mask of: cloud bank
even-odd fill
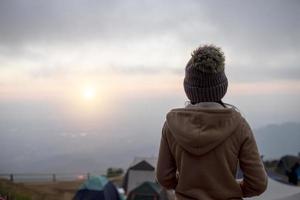
[[[84,1],[34,1],[30,0],[22,1],[0,1],[0,68],[13,68],[28,74],[41,75],[68,73],[72,73],[80,71],[88,71],[100,73],[111,70],[125,74],[136,73],[156,73],[170,69],[170,73],[183,73],[183,69],[193,49],[202,43],[215,43],[224,49],[227,60],[227,70],[234,80],[239,81],[286,80],[292,79],[300,80],[300,71],[298,65],[300,58],[299,54],[300,50],[300,17],[298,13],[300,6],[299,1],[270,1],[266,2],[256,1],[247,2],[233,1],[228,2],[218,1],[146,1],[98,1],[94,0]]]

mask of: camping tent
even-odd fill
[[[153,182],[146,181],[137,187],[132,190],[131,191],[128,195],[127,200],[168,200],[168,196],[166,190],[157,184]]]
[[[155,169],[157,161],[157,157],[136,157],[126,172],[123,182],[123,187],[127,194],[133,189],[140,185],[141,184],[146,181],[155,182]]]
[[[79,189],[76,193],[73,199],[74,200],[121,200],[120,196],[117,189],[112,183],[108,181],[106,177],[102,176],[94,176],[96,177],[91,177],[83,183]]]
[[[300,165],[300,158],[299,156],[287,155],[288,156],[283,156],[280,160],[276,168],[276,172],[283,175],[286,175],[286,172],[290,170],[291,170],[292,167],[297,163],[299,163]]]
[[[268,181],[268,187],[267,189],[261,196],[252,198],[245,198],[248,200],[297,200],[295,199],[299,200],[300,198],[300,187],[290,185],[279,182],[269,178]]]

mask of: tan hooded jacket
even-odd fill
[[[158,182],[164,187],[168,189],[175,189],[176,198],[180,200],[209,200],[242,199],[242,197],[249,197],[258,195],[264,192],[267,186],[267,176],[259,154],[253,134],[246,120],[233,108],[216,109],[208,108],[181,108],[171,110],[167,115],[163,129],[156,172]],[[238,162],[244,174],[244,179],[239,183],[235,178]]]

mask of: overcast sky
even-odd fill
[[[200,44],[212,43],[222,48],[226,57],[225,71],[229,79],[229,90],[224,100],[237,106],[255,128],[272,123],[283,123],[287,121],[299,122],[300,114],[300,36],[300,2],[295,0],[281,1],[208,1],[188,0],[184,1],[134,0],[110,1],[90,0],[86,1],[70,0],[35,1],[27,0],[2,0],[0,4],[0,144],[4,141],[14,141],[22,134],[28,136],[28,142],[38,134],[47,138],[59,137],[63,138],[86,137],[90,134],[99,134],[99,138],[110,135],[119,135],[122,131],[122,138],[132,142],[134,138],[141,143],[147,134],[151,146],[157,147],[160,135],[160,131],[166,112],[173,107],[184,106],[186,99],[182,86],[185,66],[193,50]],[[94,99],[86,103],[83,98],[87,89],[95,90]],[[60,149],[56,146],[55,155],[66,151],[61,144]],[[41,153],[55,148],[50,146],[45,150],[41,144]],[[6,156],[11,149],[6,149],[1,155]],[[27,159],[20,157],[15,151],[18,160]],[[112,137],[107,144],[117,138]],[[75,150],[70,147],[70,152]]]
[[[267,2],[257,1],[246,2],[234,1],[100,1],[96,0],[82,1],[71,0],[37,1],[17,1],[1,1],[0,12],[0,56],[0,65],[3,70],[10,71],[4,68],[26,68],[25,72],[38,76],[51,76],[63,73],[70,73],[88,68],[92,71],[102,69],[113,69],[120,72],[128,72],[137,71],[141,73],[150,73],[158,70],[164,71],[171,68],[180,73],[189,57],[192,50],[202,43],[213,43],[222,47],[227,57],[227,70],[234,74],[233,80],[244,81],[253,81],[287,79],[299,79],[300,73],[298,69],[300,44],[299,40],[300,24],[300,17],[297,12],[300,5],[299,1],[271,1]]]

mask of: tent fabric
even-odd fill
[[[126,192],[127,193],[131,191],[128,191],[129,187],[128,188],[129,180],[129,171],[133,170],[144,171],[154,171],[156,166],[157,161],[157,157],[135,157],[133,161],[130,165],[125,174],[123,181],[122,186]],[[146,179],[142,181],[149,181],[147,177]]]
[[[130,168],[130,169],[135,170],[140,170],[149,171],[153,171],[155,170],[154,166],[153,166],[146,161],[142,161],[138,163]]]
[[[74,200],[98,200],[105,199],[104,196],[104,192],[102,191],[97,191],[85,189],[83,189],[78,191],[73,199]]]
[[[282,174],[282,175],[286,175],[286,171],[289,171],[297,162],[300,163],[300,158],[299,156],[287,155],[288,156],[283,156],[280,160],[276,168],[276,172]]]
[[[110,182],[108,182],[104,188],[104,199],[107,200],[121,200],[120,195],[118,192],[118,191],[114,185]]]
[[[300,198],[300,193],[286,197],[278,199],[275,200],[299,200]]]
[[[73,199],[74,200],[121,200],[120,194],[119,194],[117,189],[112,183],[108,181],[106,177],[102,176],[94,176],[96,177],[92,177],[84,182],[76,193]]]
[[[299,181],[300,179],[300,167],[298,167],[296,171],[298,178]]]
[[[155,157],[135,157],[133,161],[130,165],[129,168],[130,168],[143,161],[145,161],[151,165],[151,166],[155,167],[157,163],[157,159],[159,158]]]
[[[295,198],[299,200],[300,198],[300,187],[298,186],[294,186],[282,183],[269,178],[268,181],[268,187],[266,191],[261,195],[258,197],[249,198],[245,198],[245,200],[294,200]]]
[[[155,200],[153,199],[160,200],[168,200],[167,194],[165,190],[160,186],[157,183],[146,181],[139,186],[132,190],[128,195],[128,196],[127,200]]]
[[[90,177],[90,179],[82,184],[80,188],[81,189],[95,190],[96,191],[103,190],[104,187],[108,182],[107,178],[103,176],[96,176],[94,177]]]

